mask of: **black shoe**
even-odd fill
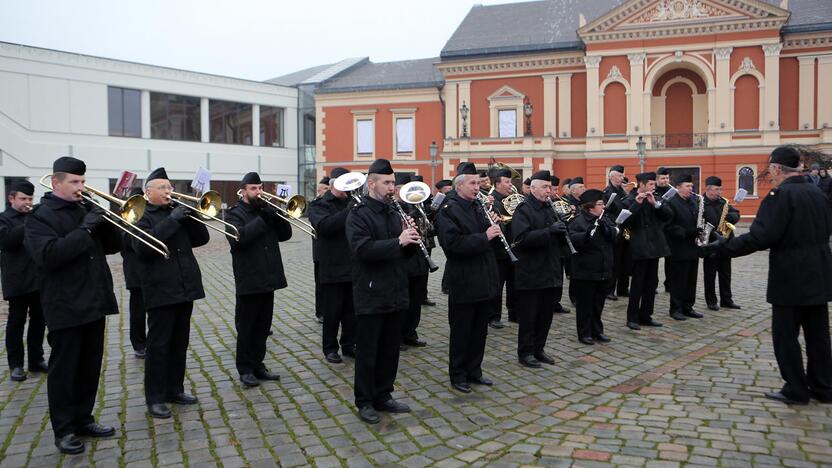
[[[644,321],[643,321],[638,324],[642,326],[655,327],[661,327],[664,325],[661,323],[656,321],[651,318],[651,319]]]
[[[146,357],[146,351],[145,347],[140,349],[134,350],[134,354],[135,358],[140,359],[145,359]]]
[[[641,330],[641,327],[638,323],[634,322],[627,322],[626,326],[632,330]]]
[[[354,346],[349,346],[347,347],[343,347],[342,350],[342,355],[348,357],[355,358],[356,356],[356,347]]]
[[[29,367],[29,371],[31,372],[44,373],[48,373],[48,367],[47,363],[43,360],[39,362],[34,364],[30,364]]]
[[[267,336],[272,336],[274,334],[273,330],[269,330],[267,333]]]
[[[809,401],[801,401],[795,400],[785,395],[780,391],[775,392],[766,392],[765,397],[770,399],[784,403],[788,405],[807,405]]]
[[[541,363],[550,365],[554,365],[555,363],[554,359],[546,353],[544,352],[540,352],[534,354],[535,359]]]
[[[343,361],[341,357],[338,353],[332,352],[334,353],[329,353],[325,355],[325,358],[327,362],[332,363],[342,363]]]
[[[266,369],[262,369],[254,372],[255,377],[259,380],[272,381],[279,381],[280,377],[277,373],[273,373]]]
[[[812,394],[812,398],[818,401],[819,403],[824,404],[832,404],[832,397],[827,397],[819,394],[815,392],[811,392]]]
[[[526,355],[528,356],[523,356],[519,358],[520,364],[528,368],[541,368],[542,366],[540,362],[531,355]]]
[[[403,343],[408,346],[413,347],[425,347],[428,345],[425,341],[417,339],[405,339],[407,340],[403,340]]]
[[[381,411],[391,413],[408,413],[412,411],[409,406],[403,403],[398,402],[391,398],[383,403],[375,404],[374,407],[377,411]]]
[[[318,322],[316,323],[322,324],[324,323],[324,319],[323,316],[319,316],[317,315],[316,314],[315,319]]]
[[[738,310],[742,309],[740,308],[742,307],[733,302],[726,302],[721,304],[721,307],[724,308]]]
[[[422,305],[429,306],[431,307],[436,305],[436,303],[428,298],[427,297],[422,301]]]
[[[595,341],[590,337],[579,337],[579,342],[586,345],[594,345],[595,343]]]
[[[449,294],[449,290],[447,289],[443,289],[441,290],[442,294],[447,295]]]
[[[73,434],[68,434],[55,440],[55,445],[61,453],[73,455],[82,453],[85,449],[84,443]]]
[[[147,404],[148,412],[152,417],[160,419],[165,419],[169,418],[173,415],[170,410],[166,404],[162,403],[156,403],[152,404]]]
[[[514,323],[518,323],[518,319],[515,317],[510,316],[508,319],[509,322]]]
[[[599,335],[593,337],[596,342],[608,343],[612,340],[607,336],[603,334],[599,334]]]
[[[468,381],[469,384],[475,384],[480,385],[491,386],[493,385],[493,381],[485,377],[481,376],[477,378],[469,378]]]
[[[453,388],[458,391],[464,393],[471,393],[472,389],[471,385],[469,383],[465,382],[452,382],[451,384],[452,388]]]
[[[707,304],[707,308],[710,310],[714,311],[718,311],[720,307],[715,304]]]
[[[610,293],[606,298],[607,300],[616,301],[618,300],[618,295],[617,297],[614,293]]]
[[[115,428],[94,422],[83,426],[79,432],[79,434],[84,436],[100,438],[113,436],[115,433]]]
[[[691,310],[689,311],[684,311],[683,314],[688,317],[695,318],[699,319],[704,317],[704,315],[695,311]]]
[[[491,320],[488,325],[492,328],[495,329],[501,329],[505,327],[505,325],[499,320]]]
[[[358,412],[361,420],[369,424],[376,424],[380,422],[380,416],[373,407],[370,406],[360,407]]]
[[[629,297],[629,291],[621,291],[623,292],[619,292],[616,294],[620,297]]]
[[[683,314],[679,312],[674,312],[670,314],[671,318],[678,321],[683,321],[687,320],[687,317]]]
[[[182,405],[192,405],[198,403],[198,398],[192,395],[183,392],[173,396],[169,400],[169,402]]]
[[[12,381],[21,382],[21,381],[25,381],[27,379],[27,375],[25,371],[24,371],[22,367],[16,367],[11,370],[11,373],[10,377]]]
[[[569,309],[564,307],[560,304],[556,304],[554,309],[554,313],[559,314],[566,314],[571,313]]]
[[[240,376],[240,380],[243,385],[248,388],[259,386],[260,385],[259,381],[253,374],[249,373],[247,374],[243,374]]]

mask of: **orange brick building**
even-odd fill
[[[827,0],[590,0],[584,1],[544,0],[522,3],[473,7],[436,58],[386,63],[364,62],[321,84],[315,94],[317,169],[319,177],[337,165],[363,171],[374,158],[391,158],[396,170],[420,173],[428,182],[451,177],[459,161],[472,161],[484,169],[493,157],[527,175],[538,169],[550,169],[561,178],[583,176],[590,187],[604,187],[608,167],[622,163],[629,174],[664,166],[694,174],[695,182],[715,173],[723,179],[724,195],[730,197],[743,186],[752,196],[740,206],[743,216],[753,216],[768,185],[759,175],[773,146],[788,143],[812,145],[828,151],[832,146],[832,4]],[[647,143],[643,161],[636,149],[639,137]],[[429,146],[436,141],[439,156],[432,165]]]

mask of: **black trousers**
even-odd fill
[[[235,319],[235,325],[237,333],[236,358],[236,366],[240,375],[253,373],[257,371],[266,370],[263,362],[266,352],[266,343],[272,322],[274,298],[274,292],[236,296]]]
[[[781,392],[794,400],[807,401],[812,397],[825,400],[832,400],[832,351],[830,347],[829,315],[827,304],[806,306],[772,306],[772,327],[774,351],[782,377],[785,382]],[[804,372],[801,346],[798,339],[801,327],[803,330],[807,356],[807,366]]]
[[[632,281],[629,293],[629,299],[627,311],[627,322],[645,323],[651,320],[654,309],[656,290],[658,283],[658,258],[654,259],[633,260],[632,264]]]
[[[517,313],[519,319],[518,342],[518,357],[523,357],[543,352],[551,325],[553,314],[553,304],[555,292],[554,288],[518,291],[517,304],[519,309]]]
[[[47,381],[47,392],[51,424],[56,439],[63,437],[94,421],[92,413],[97,392],[103,354],[105,319],[101,319],[81,325],[49,332],[47,337],[51,348]]]
[[[350,349],[356,344],[356,321],[354,310],[352,287],[352,283],[348,282],[321,284],[322,308],[324,322],[322,329],[322,348],[324,355],[339,352],[339,342],[338,338],[339,326],[341,331],[340,344],[340,349]]]
[[[731,288],[731,257],[714,255],[705,257],[703,261],[705,299],[707,304],[717,304],[717,299],[715,287],[717,274],[719,283],[719,295],[721,304],[729,304],[733,302]]]
[[[146,346],[146,313],[142,291],[140,288],[129,289],[130,294],[129,305],[130,338],[131,344],[134,350],[143,350]]]
[[[698,272],[698,259],[688,260],[674,260],[668,259],[666,264],[670,294],[670,306],[669,310],[670,314],[677,312],[682,313],[692,311],[696,295],[696,287]]]
[[[30,366],[42,362],[44,357],[43,342],[45,327],[45,321],[39,298],[39,291],[10,298],[5,341],[8,363],[10,368],[23,367],[24,363],[24,351],[23,338],[27,315],[29,318],[29,324],[26,342]]]
[[[417,329],[421,319],[421,308],[426,295],[428,279],[428,274],[417,276],[409,277],[409,307],[405,316],[402,321],[402,327],[401,332],[402,340],[419,340]]]
[[[561,301],[563,296],[563,286],[559,287],[556,287],[554,291],[554,308],[559,311],[562,307]],[[564,275],[565,269],[565,265],[568,258],[562,258],[560,264],[560,276],[562,280],[566,277]]]
[[[574,287],[574,291],[576,295],[576,317],[577,333],[578,337],[597,337],[603,334],[604,329],[601,317],[608,292],[608,281],[602,280],[593,281],[589,280],[573,279]]]
[[[514,287],[514,269],[512,263],[509,259],[497,259],[497,269],[500,288],[500,294],[492,301],[491,312],[488,317],[488,321],[496,321],[502,319],[503,292],[505,289],[505,302],[510,318],[515,318],[516,314],[514,307],[515,294]]]
[[[449,322],[450,326],[449,351],[449,376],[452,383],[462,383],[482,377],[482,371],[481,367],[484,356],[489,318],[489,308],[493,301],[480,301],[482,302],[459,304],[449,303]]]
[[[323,301],[321,284],[319,280],[319,262],[315,261],[313,265],[315,288],[315,314],[317,318],[323,318],[323,312],[322,303]]]
[[[385,314],[357,315],[357,342],[354,383],[355,403],[358,408],[385,402],[391,399],[391,395],[398,367],[400,346],[401,324],[406,311],[401,310]]]
[[[629,295],[629,281],[630,255],[629,242],[621,240],[617,240],[614,244],[614,251],[613,276],[607,281],[608,289],[608,294],[615,293],[619,295]]]
[[[174,396],[184,391],[184,379],[186,364],[186,354],[189,341],[190,321],[193,308],[193,301],[147,309],[148,325],[145,370],[145,395],[147,404],[163,403],[170,400]]]

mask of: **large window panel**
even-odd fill
[[[498,134],[499,138],[513,138],[517,136],[517,112],[514,108],[510,110],[499,110],[498,114],[499,130]]]
[[[373,154],[374,150],[374,120],[358,120],[356,123],[357,147],[357,152],[359,155],[364,154],[364,155]]]
[[[210,141],[215,143],[238,144],[250,145],[253,144],[252,135],[252,105],[225,101],[210,100],[209,105],[210,131]]]
[[[284,146],[283,133],[284,123],[283,125],[284,112],[283,108],[260,105],[260,133],[259,137],[261,146],[265,146],[280,147]]]
[[[414,150],[414,125],[413,118],[396,118],[396,153],[412,153]]]
[[[141,94],[139,90],[114,87],[108,87],[108,112],[109,136],[141,137],[141,111],[140,98]]]
[[[184,141],[201,141],[200,115],[200,98],[160,93],[151,93],[151,138]]]

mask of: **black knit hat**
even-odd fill
[[[14,182],[11,186],[9,192],[20,192],[28,196],[32,196],[34,193],[34,185],[27,180],[23,179],[24,180],[19,180]]]
[[[679,174],[674,178],[673,183],[675,185],[679,185],[683,183],[689,182],[693,182],[693,179],[691,174]]]
[[[332,169],[330,173],[330,179],[335,179],[344,174],[350,172],[346,169],[342,167],[337,167],[333,169]]]
[[[578,198],[581,204],[595,203],[600,200],[602,200],[604,195],[603,191],[596,189],[588,189]]]
[[[250,172],[245,174],[241,181],[241,185],[243,186],[251,184],[257,185],[258,184],[262,184],[259,174],[256,172]]]
[[[551,175],[550,171],[546,170],[542,170],[534,173],[531,177],[531,181],[538,180],[551,181]]]
[[[409,173],[396,172],[395,175],[395,185],[398,186],[403,185],[411,181]]]
[[[624,172],[624,167],[621,165],[615,165],[610,168],[610,172],[615,171],[619,172],[623,174]]]
[[[434,186],[438,189],[436,190],[441,190],[442,188],[452,186],[452,181],[447,179],[445,179],[438,181]]]
[[[149,181],[157,179],[163,179],[170,180],[166,172],[164,167],[159,167],[151,172],[146,178],[146,181]]]
[[[710,176],[706,178],[705,182],[705,186],[714,186],[721,187],[722,185],[722,181],[719,177],[715,176]]]
[[[474,164],[470,162],[460,162],[456,169],[456,175],[479,175]]]
[[[331,178],[327,176],[323,176],[321,180],[320,179],[319,184],[326,185],[330,185],[331,179]]]
[[[798,168],[800,165],[801,156],[799,151],[795,148],[791,146],[780,146],[773,150],[770,156],[770,162],[791,168]]]
[[[53,164],[53,173],[62,172],[77,175],[84,175],[86,171],[86,166],[84,162],[73,157],[65,156],[55,160]]]
[[[368,174],[377,174],[388,175],[395,174],[389,160],[383,159],[377,159],[369,166],[368,170]]]
[[[642,173],[636,174],[636,178],[637,182],[655,181],[658,175],[654,172],[644,172],[646,173]]]

